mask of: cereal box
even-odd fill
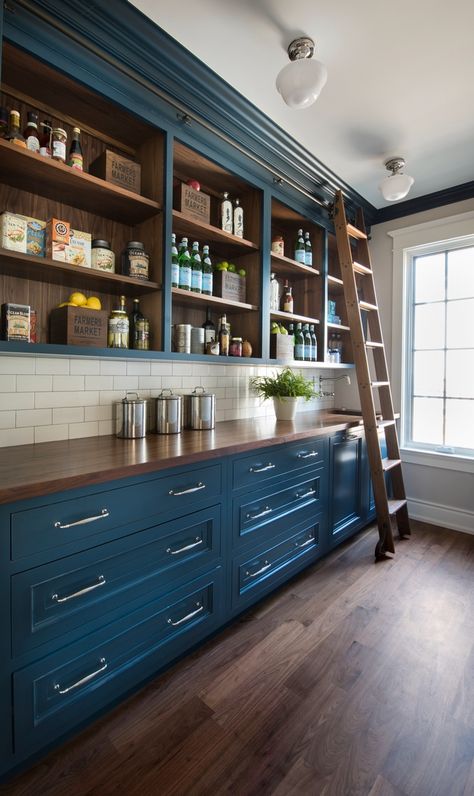
[[[27,250],[27,224],[26,220],[23,216],[4,211],[0,216],[1,244],[3,248],[25,253]]]
[[[46,256],[54,260],[62,261],[66,262],[70,237],[70,223],[53,218],[46,223]]]
[[[8,341],[17,341],[30,342],[30,306],[10,303],[5,303],[1,305],[1,325],[2,339]]]
[[[67,262],[84,267],[91,268],[91,234],[82,231],[70,229],[70,235],[69,244],[66,255]]]

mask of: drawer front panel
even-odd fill
[[[233,570],[233,607],[243,607],[272,589],[280,582],[284,581],[289,575],[288,570],[304,565],[305,561],[316,558],[321,549],[321,541],[323,537],[322,516],[318,515],[307,519],[292,528],[292,535],[281,536],[275,544],[252,555],[242,555],[234,559]]]
[[[148,518],[155,523],[168,512],[175,516],[186,514],[200,501],[216,498],[222,491],[222,465],[218,464],[166,476],[134,485],[106,491],[92,495],[58,502],[44,506],[14,513],[11,517],[11,547],[13,560],[42,551],[60,553],[62,546],[77,542],[80,549],[88,548],[98,534],[122,526],[127,533],[127,526]]]
[[[124,633],[117,622],[109,627],[107,639],[102,642],[89,640],[89,648],[75,644],[15,673],[13,677],[13,692],[15,717],[15,746],[19,754],[29,754],[57,738],[94,713],[132,686],[151,674],[188,647],[204,637],[222,622],[221,607],[223,601],[222,570],[218,569],[208,576],[196,580],[150,605],[129,615],[132,625]]]
[[[90,563],[91,553],[82,553],[12,576],[13,654],[19,654],[58,637],[61,642],[64,634],[75,629],[83,636],[88,621],[99,627],[108,622],[107,613],[122,606],[128,607],[133,599],[148,600],[150,592],[155,595],[164,592],[173,580],[192,577],[196,570],[215,567],[221,554],[220,506],[214,506],[162,525],[92,550],[94,561]]]
[[[303,479],[301,475],[295,479],[284,481],[285,487],[278,490],[260,490],[256,493],[252,492],[250,496],[246,495],[233,499],[234,547],[256,542],[280,532],[278,520],[283,519],[282,531],[299,519],[294,514],[310,507],[313,516],[321,511],[321,504],[325,499],[326,473],[324,469],[319,469],[307,474]]]
[[[257,487],[262,483],[285,474],[324,462],[326,455],[326,438],[317,438],[305,441],[261,449],[252,454],[233,461],[233,489],[237,490],[242,488]]]

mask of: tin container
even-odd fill
[[[138,393],[131,392],[127,392],[123,400],[115,404],[116,416],[116,436],[120,438],[134,439],[145,437],[147,429],[147,399],[140,399]]]
[[[173,434],[181,432],[182,426],[182,396],[173,394],[172,390],[164,388],[156,399],[156,433],[161,434]]]
[[[184,396],[184,427],[188,429],[197,430],[202,430],[213,429],[215,426],[215,395],[205,391],[204,387],[196,386],[192,394]]]
[[[191,327],[191,353],[198,354],[204,354],[205,350],[205,332],[204,328],[200,327]]]
[[[174,327],[174,348],[176,352],[191,354],[191,331],[192,327],[191,324],[176,324]]]

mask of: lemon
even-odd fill
[[[69,301],[67,302],[63,302],[58,305],[58,309],[59,308],[67,306],[78,306],[74,304],[73,303]]]
[[[87,300],[86,305],[88,308],[97,310],[101,310],[101,302],[99,298],[94,296],[90,296]]]
[[[79,292],[73,292],[69,297],[68,301],[73,305],[78,306],[82,306],[86,305],[87,301],[87,297],[83,293]]]

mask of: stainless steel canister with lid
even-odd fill
[[[182,426],[182,396],[174,394],[171,389],[163,389],[160,394],[156,399],[156,433],[161,434],[172,434],[181,432]]]
[[[115,425],[117,437],[131,439],[141,438],[145,437],[147,429],[147,400],[139,397],[138,393],[134,392],[127,392],[123,400],[115,404]]]
[[[199,430],[213,429],[215,426],[215,395],[205,391],[204,387],[197,386],[191,394],[184,396],[184,425],[186,429]]]

